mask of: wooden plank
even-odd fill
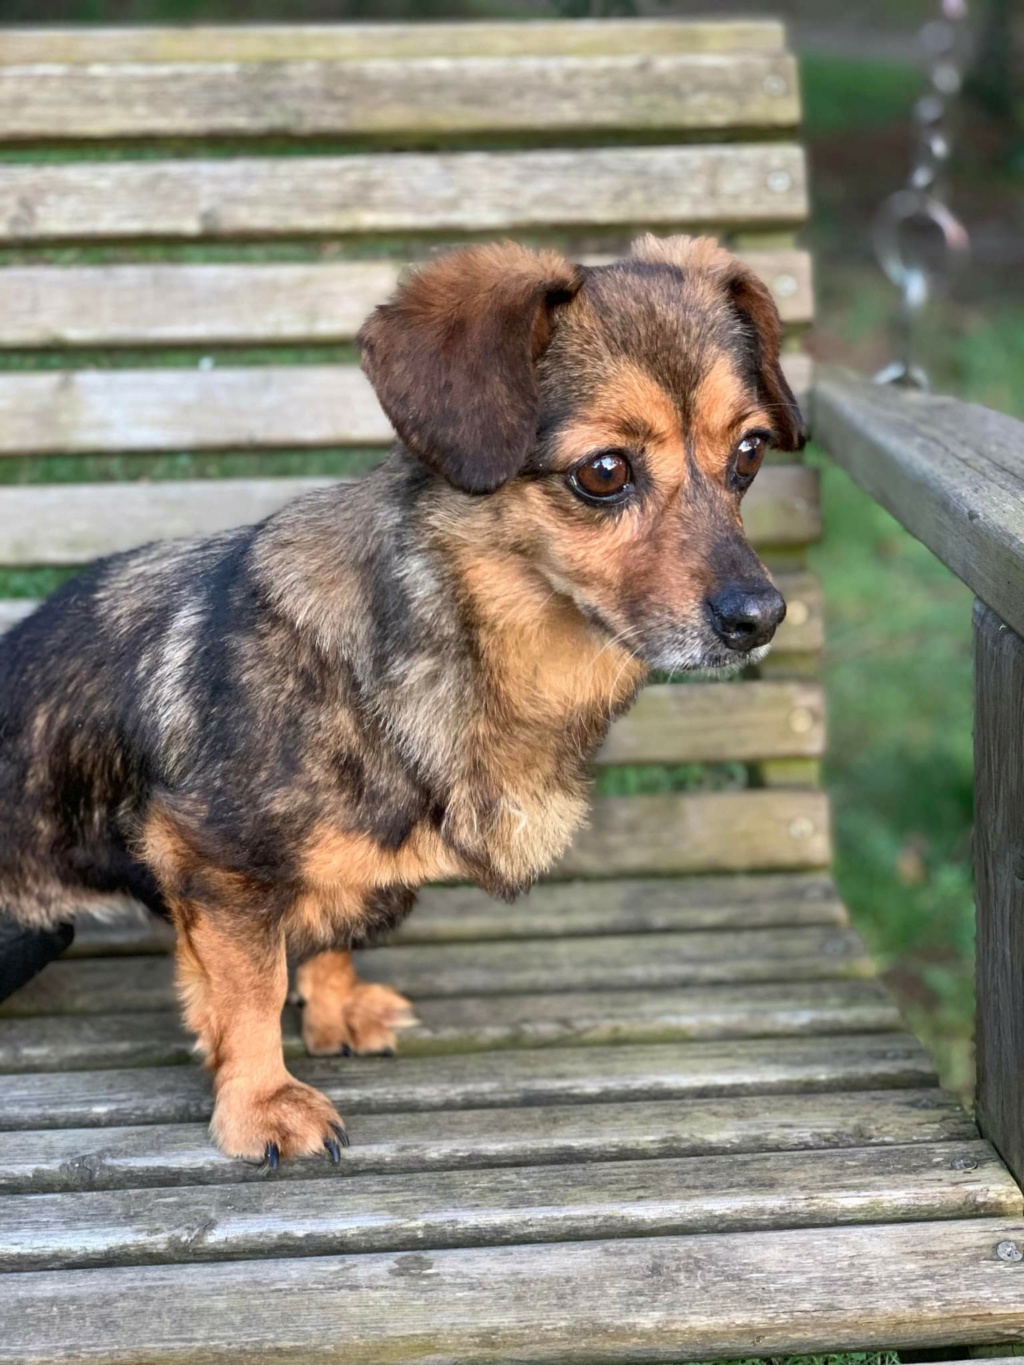
[[[381,947],[355,955],[360,973],[367,979],[386,982],[419,999],[477,996],[656,989],[715,984],[827,980],[874,975],[871,961],[860,939],[846,927],[813,925],[794,928],[586,937],[482,943],[462,942]],[[0,1004],[0,1017],[161,1010],[175,1005],[170,961],[161,956],[121,957],[84,958],[53,962],[18,992]]]
[[[109,451],[238,450],[390,445],[395,435],[366,377],[353,365],[269,365],[235,368],[53,371],[40,373],[0,372],[0,455],[81,454]],[[789,479],[786,511],[806,540],[817,536],[817,472],[800,465],[770,465],[759,477],[746,501],[757,510],[765,486]],[[806,357],[794,356],[786,368],[798,380],[807,370]]]
[[[358,1254],[761,1229],[994,1216],[1022,1217],[1021,1192],[989,1144],[977,1141],[894,1148],[698,1157],[378,1176],[349,1175],[340,1200],[325,1200],[322,1182],[265,1183],[261,1185],[6,1196],[0,1226],[0,1272],[338,1254]]]
[[[762,19],[684,20],[674,19],[478,22],[411,24],[272,24],[118,27],[89,26],[5,27],[0,33],[0,63],[7,65],[62,63],[236,62],[335,61],[382,58],[558,56],[603,56],[626,52],[649,54],[780,50],[785,46],[785,29],[779,21]]]
[[[0,600],[0,633],[8,629],[31,613],[39,603],[31,600]]]
[[[720,871],[725,873],[826,868],[830,860],[829,809],[826,794],[816,791],[741,790],[698,794],[684,793],[597,798],[592,808],[589,822],[556,868],[564,878],[647,874],[674,875]]]
[[[304,493],[339,482],[332,478],[299,478],[171,480],[156,483],[54,484],[0,488],[0,563],[8,565],[72,565],[165,537],[210,535],[229,528],[263,519]],[[744,506],[745,525],[751,542],[763,549],[812,542],[820,535],[820,518],[818,472],[798,464],[767,467],[749,493]]]
[[[60,371],[0,374],[0,454],[76,454],[120,450],[141,451],[330,447],[340,445],[389,445],[395,437],[366,377],[353,365],[267,365],[236,368]],[[291,496],[284,484],[280,496]]]
[[[808,573],[778,573],[773,576],[788,603],[787,617],[777,633],[775,646],[769,660],[777,655],[781,658],[817,654],[821,649],[824,641],[823,596],[820,583],[816,576]],[[28,615],[38,603],[28,600],[0,600],[0,633]],[[3,509],[4,490],[0,490],[0,509]],[[0,519],[0,537],[4,525]],[[37,563],[39,551],[35,551]]]
[[[716,686],[650,686],[642,693],[632,711],[615,725],[595,761],[600,765],[704,761],[720,762],[817,756],[825,751],[824,697],[820,685],[812,683],[741,682]]]
[[[350,445],[391,445],[395,436],[365,376],[353,365],[270,365],[235,368],[54,371],[34,374],[0,373],[0,411],[7,429],[0,433],[0,454],[56,454],[101,452],[106,450],[253,449]],[[807,357],[793,354],[783,362],[788,376],[795,385],[807,384],[810,372]],[[278,411],[283,402],[306,405],[292,413]],[[251,410],[241,414],[234,410],[238,402],[248,404]],[[193,412],[196,403],[209,409],[204,415]],[[782,466],[769,466],[764,475]]]
[[[1024,826],[1024,641],[992,611],[978,603],[974,615],[975,665],[975,806],[974,857],[977,916],[977,1104],[979,1121],[1019,1180],[1024,1180],[1024,1001],[1020,985],[1024,971],[1024,848],[1021,837]],[[1022,567],[1018,562],[1016,590],[1019,596]]]
[[[215,62],[0,65],[0,124],[5,142],[159,138],[342,137],[398,139],[424,145],[439,137],[523,134],[548,136],[629,132],[633,134],[792,128],[799,122],[800,104],[795,60],[787,54],[738,52],[589,56],[447,57],[334,61],[323,59],[261,63]]]
[[[816,436],[841,466],[934,553],[1017,633],[1024,636],[1024,595],[1021,591],[1021,567],[1024,562],[1024,423],[973,404],[889,386],[882,387],[841,375],[826,375],[816,385],[813,405]]]
[[[0,243],[124,240],[220,240],[345,234],[499,232],[567,227],[799,224],[807,215],[804,155],[796,144],[759,144],[431,154],[364,154],[345,156],[243,157],[212,160],[9,163],[0,165]]]
[[[150,264],[99,266],[10,266],[0,272],[0,347],[144,346],[333,343],[350,343],[367,314],[394,291],[403,266],[392,261],[345,261],[307,264]],[[810,254],[806,251],[783,249],[740,252],[741,257],[768,283],[785,324],[806,324],[814,317]]]
[[[935,1084],[934,1067],[918,1042],[904,1033],[580,1048],[549,1048],[541,1063],[533,1050],[390,1059],[298,1059],[291,1065],[294,1075],[321,1088],[347,1112],[396,1112],[625,1101],[859,1089],[918,1088]],[[121,1126],[143,1123],[187,1123],[210,1118],[209,1079],[196,1067],[158,1067],[13,1075],[4,1077],[4,1105],[0,1110],[0,1130]]]
[[[677,874],[715,870],[730,872],[827,867],[831,853],[828,801],[823,792],[750,790],[733,792],[604,798],[594,804],[590,822],[558,866],[565,876],[602,876],[649,872]]]
[[[537,1365],[715,1359],[744,1356],[753,1340],[764,1355],[1019,1341],[1023,1268],[1005,1258],[1024,1242],[1024,1221],[1018,1218],[976,1218],[933,1222],[617,1240],[532,1246],[174,1266],[7,1275],[0,1282],[0,1311],[5,1325],[0,1360],[26,1365],[70,1359],[151,1365],[166,1360],[169,1341],[178,1359],[208,1362],[266,1357],[298,1365],[314,1355],[361,1361],[431,1361],[433,1365],[519,1361]]]
[[[418,1026],[402,1031],[401,1052],[411,1056],[492,1049],[720,1039],[731,1037],[797,1036],[843,1032],[892,1031],[900,1027],[899,1012],[878,982],[865,980],[829,980],[656,990],[568,991],[563,993],[473,996],[417,1001]],[[179,1064],[190,1061],[193,1042],[180,1025],[177,1012],[117,1013],[115,1002],[102,1014],[0,1018],[0,1073]],[[303,1054],[297,1009],[288,1008],[284,1017],[284,1047],[289,1056]]]
[[[441,1124],[433,1113],[345,1114],[352,1146],[345,1152],[345,1174],[358,1175],[604,1161],[621,1161],[748,1152],[962,1142],[978,1136],[972,1122],[953,1097],[935,1088],[852,1092],[743,1096],[689,1100],[460,1110],[447,1112]],[[32,1193],[187,1185],[266,1183],[266,1175],[258,1166],[224,1157],[212,1144],[205,1124],[191,1124],[0,1132],[0,1193]],[[275,1180],[337,1179],[338,1173],[325,1163],[293,1162],[282,1165]]]
[[[848,917],[829,878],[817,873],[775,874],[768,875],[627,879],[598,882],[542,882],[512,905],[502,904],[473,886],[426,886],[419,894],[415,912],[388,940],[394,943],[425,943],[624,934],[788,927],[812,924],[845,926]],[[141,910],[114,920],[80,919],[68,956],[104,956],[119,952],[131,955],[166,952],[174,938],[169,924]]]

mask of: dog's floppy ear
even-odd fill
[[[662,238],[646,235],[633,244],[630,255],[635,259],[671,265],[683,270],[701,272],[720,289],[725,291],[729,304],[744,324],[761,398],[772,414],[777,443],[784,451],[799,451],[805,446],[807,436],[799,406],[781,368],[780,355],[782,331],[779,313],[767,285],[748,267],[710,237],[696,238],[681,236]]]
[[[363,367],[398,435],[410,451],[460,489],[474,493],[491,492],[523,470],[535,440],[539,403],[535,363],[550,341],[554,310],[572,299],[583,283],[583,271],[553,251],[533,252],[510,242],[455,250],[422,267],[401,284],[392,300],[376,309],[358,333]]]
[[[772,426],[779,449],[790,452],[802,450],[806,444],[807,434],[800,408],[782,369],[780,354],[782,331],[779,313],[767,285],[751,270],[733,258],[732,265],[724,280],[732,305],[747,324],[760,395],[772,415]]]

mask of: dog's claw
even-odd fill
[[[350,1058],[354,1055],[351,1048],[348,1044],[342,1044],[340,1051],[341,1057]]]
[[[377,1055],[384,1058],[394,1058],[396,1055],[396,1050],[392,1047],[386,1047],[381,1049]]]
[[[336,1123],[332,1123],[331,1127],[337,1138],[341,1146],[346,1148],[350,1147],[351,1143],[349,1136],[344,1126]]]
[[[333,1164],[339,1165],[341,1161],[341,1152],[339,1144],[337,1140],[333,1138],[324,1138],[324,1145],[328,1153]]]
[[[277,1143],[271,1142],[267,1144],[265,1151],[265,1161],[269,1170],[274,1171],[278,1169],[280,1158],[280,1150]]]

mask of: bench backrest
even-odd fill
[[[747,257],[770,284],[787,327],[787,370],[798,394],[809,380],[798,337],[813,313],[809,258],[792,241],[807,212],[804,153],[792,136],[800,114],[796,67],[775,22],[584,21],[572,22],[110,30],[7,29],[0,37],[0,592],[0,624],[9,623],[74,564],[160,536],[211,531],[262,516],[316,481],[356,475],[381,456],[392,434],[358,366],[352,337],[368,310],[391,291],[402,264],[449,242],[512,235],[531,243],[550,242],[583,259],[617,255],[638,231],[715,230]],[[815,778],[824,735],[821,692],[813,676],[822,633],[820,594],[802,556],[820,530],[815,471],[792,461],[765,468],[747,502],[747,527],[785,589],[791,606],[769,672],[728,686],[652,686],[607,744],[600,783],[609,794],[565,867],[576,874],[814,868],[828,861],[827,812]]]

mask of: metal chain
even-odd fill
[[[926,24],[918,36],[928,63],[928,87],[913,109],[914,146],[908,184],[885,200],[874,223],[873,237],[876,256],[887,277],[900,291],[900,302],[894,320],[895,358],[874,377],[877,383],[896,383],[928,389],[928,373],[916,359],[917,326],[921,313],[938,286],[945,283],[970,246],[968,232],[948,205],[948,173],[952,145],[951,108],[961,90],[965,55],[967,0],[940,0],[941,17]]]

